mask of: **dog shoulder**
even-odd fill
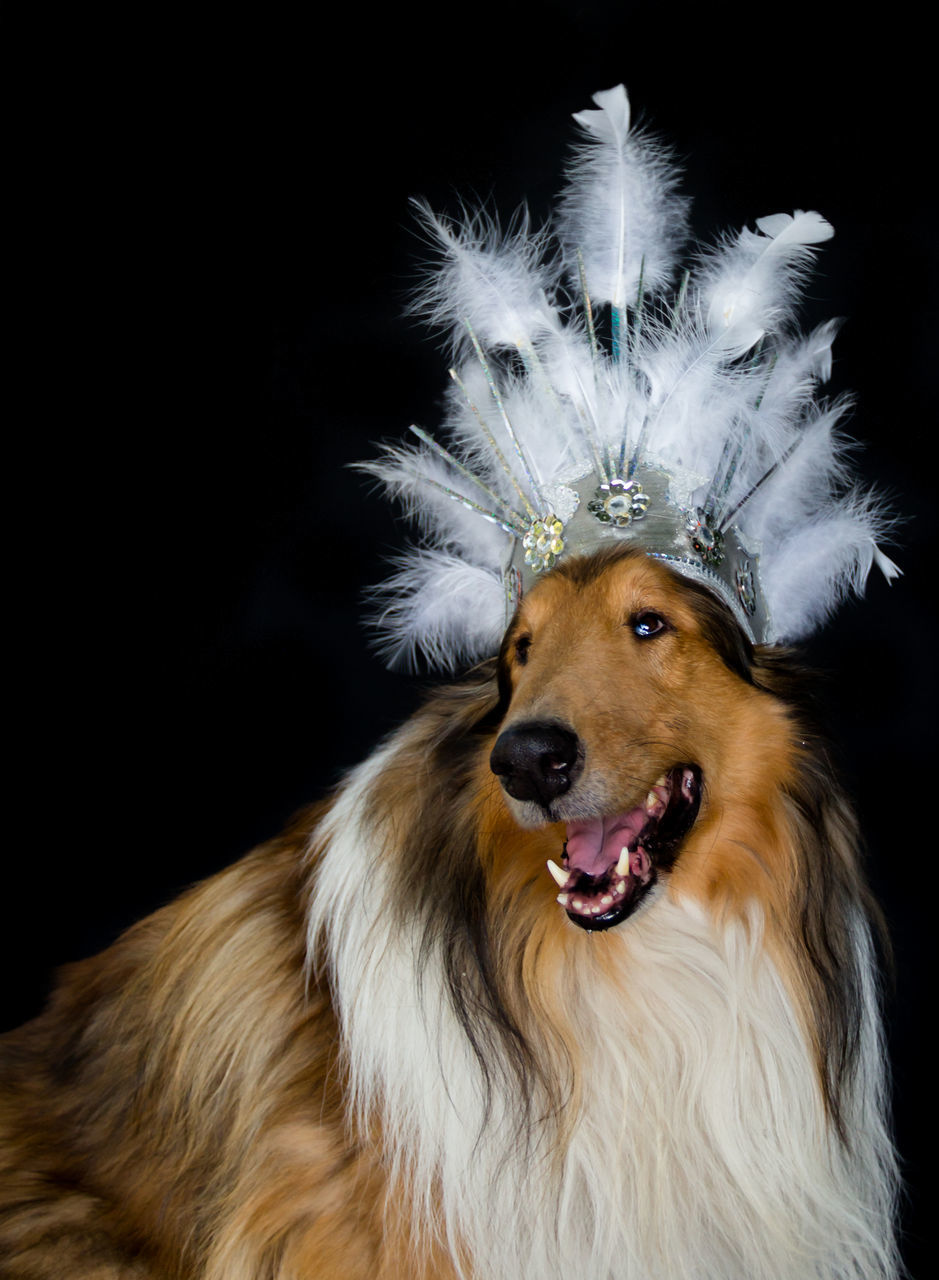
[[[307,1229],[292,1232],[302,1250],[314,1249],[323,1265],[344,1253],[335,1243],[355,1217],[360,1270],[352,1250],[341,1267],[343,1276],[374,1275],[380,1188],[369,1153],[351,1145],[345,1129],[337,1030],[328,991],[305,967],[305,901],[313,834],[329,805],[304,812],[287,832],[135,926],[103,954],[66,967],[43,1015],[0,1041],[0,1253],[5,1275],[121,1278],[191,1274],[236,1276],[261,1274],[295,1217],[317,1225],[314,1240]]]

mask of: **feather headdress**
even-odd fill
[[[418,523],[422,543],[405,555],[380,591],[379,627],[393,662],[424,656],[432,665],[451,668],[493,653],[526,585],[560,557],[596,549],[610,539],[627,539],[715,589],[758,643],[799,639],[823,621],[847,592],[861,590],[874,561],[890,579],[900,571],[877,547],[886,521],[875,499],[853,487],[838,426],[845,403],[820,401],[816,388],[830,376],[833,322],[803,337],[793,329],[793,312],[816,249],[834,233],[820,213],[799,211],[764,217],[698,259],[691,271],[675,272],[686,233],[687,212],[670,159],[658,145],[631,130],[626,90],[621,86],[594,95],[595,108],[575,115],[582,136],[553,228],[536,233],[523,215],[506,234],[480,214],[453,225],[417,206],[442,259],[420,301],[430,320],[452,332],[455,358],[444,431],[447,444],[414,426],[415,444],[393,446],[363,468],[382,480]]]

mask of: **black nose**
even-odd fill
[[[490,766],[509,795],[520,800],[535,800],[545,807],[569,789],[574,771],[578,763],[579,745],[577,735],[557,724],[529,723],[509,728],[499,736],[490,756]]]

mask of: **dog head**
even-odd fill
[[[711,593],[637,550],[619,550],[561,564],[526,596],[504,639],[500,660],[500,677],[505,715],[489,761],[512,817],[524,829],[565,822],[566,838],[549,868],[560,889],[558,901],[575,924],[590,930],[607,929],[625,920],[685,855],[714,838],[715,823],[732,828],[741,803],[751,820],[786,769],[788,733],[781,707],[753,682],[754,651],[727,610]]]

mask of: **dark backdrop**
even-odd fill
[[[827,672],[830,718],[870,844],[872,878],[894,934],[898,978],[890,1005],[899,1137],[913,1188],[922,1181],[926,1057],[919,1042],[934,843],[931,759],[935,643],[926,557],[936,538],[931,387],[936,259],[927,208],[934,130],[922,38],[892,21],[858,31],[770,12],[701,9],[696,17],[630,4],[542,4],[368,15],[354,6],[302,20],[146,19],[18,31],[9,43],[22,79],[14,110],[8,203],[14,209],[8,508],[15,512],[7,558],[11,842],[5,856],[3,1022],[10,1026],[39,1010],[53,966],[105,947],[124,927],[277,830],[297,807],[320,794],[414,706],[421,681],[382,670],[359,620],[362,594],[405,533],[388,508],[347,465],[414,421],[433,428],[446,379],[446,357],[402,311],[421,251],[407,204],[414,193],[454,211],[459,193],[493,197],[506,213],[527,196],[538,220],[559,186],[571,115],[597,90],[625,80],[636,110],[679,150],[701,239],[771,211],[818,207],[838,228],[812,286],[805,321],[847,315],[836,349],[834,389],[858,395],[850,429],[862,440],[861,471],[895,495],[904,578],[890,588],[874,576],[865,603],[846,608],[808,653]],[[911,1263],[925,1252],[925,1228],[912,1216]]]

